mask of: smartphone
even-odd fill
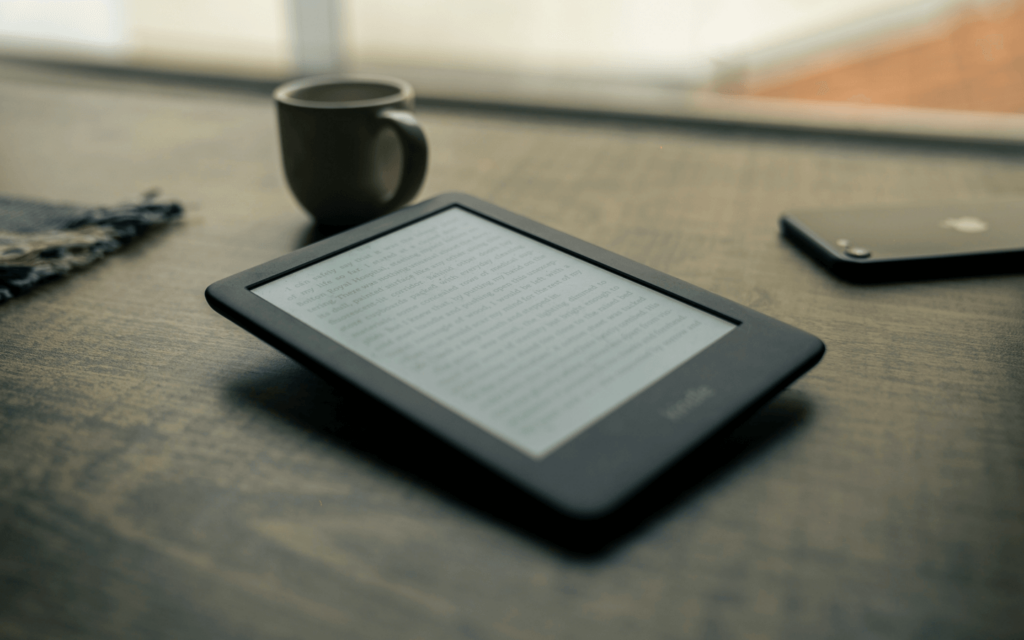
[[[839,277],[853,281],[907,280],[1017,272],[1024,272],[1024,201],[978,204],[967,203],[839,210],[813,210],[786,212],[780,217],[781,234]]]

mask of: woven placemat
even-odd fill
[[[156,190],[145,193],[140,202],[108,207],[90,207],[50,203],[0,196],[0,303],[23,293],[44,281],[86,266],[119,248],[149,227],[165,224],[181,217],[184,209],[176,202],[158,202]]]

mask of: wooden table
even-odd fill
[[[282,183],[272,103],[264,95],[0,64],[0,194],[91,204],[122,202],[156,185],[188,207],[184,222],[150,235],[94,266],[0,306],[0,636],[10,638],[649,638],[1021,638],[1024,629],[1024,275],[862,286],[838,282],[778,237],[776,219],[787,207],[1024,198],[1024,152],[746,129],[435,107],[420,108],[433,154],[422,198],[455,189],[473,194],[718,293],[818,335],[829,347],[823,362],[730,436],[671,472],[597,550],[587,548],[588,529],[562,529],[515,492],[358,393],[335,389],[211,311],[202,295],[208,283],[306,244],[315,232]]]

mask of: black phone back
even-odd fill
[[[1024,271],[1024,201],[1003,203],[926,205],[886,208],[866,208],[837,211],[812,210],[788,212],[780,220],[782,234],[840,277],[860,281],[875,281],[947,277]]]

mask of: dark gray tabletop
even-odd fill
[[[821,337],[829,348],[823,361],[723,443],[687,462],[660,485],[660,494],[599,551],[580,552],[550,528],[537,527],[530,506],[386,409],[349,390],[336,390],[213,312],[202,297],[209,283],[304,245],[315,232],[282,183],[272,103],[265,96],[0,65],[0,194],[86,204],[118,203],[156,186],[188,207],[185,219],[84,270],[0,306],[0,636],[15,638],[127,637],[294,638],[1021,638],[1024,629],[1024,275],[862,286],[838,282],[778,237],[778,213],[792,207],[1024,198],[1024,151],[752,130],[424,106],[419,114],[431,144],[430,170],[421,198],[452,190],[467,192],[779,318]]]

